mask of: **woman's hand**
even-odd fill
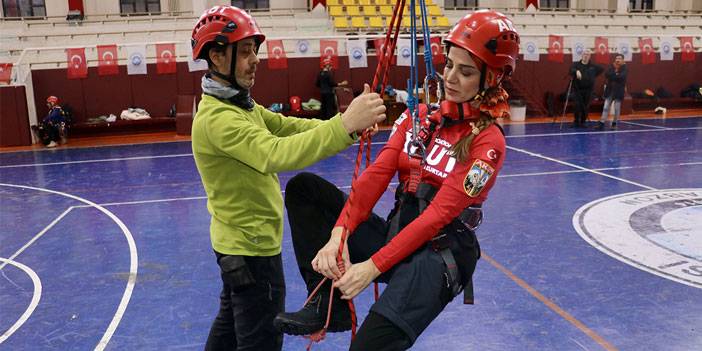
[[[338,226],[333,228],[329,242],[320,250],[312,261],[312,268],[317,272],[332,280],[340,279],[342,275],[337,264],[337,258],[343,227]],[[345,242],[342,256],[345,268],[348,269],[351,265],[349,257],[348,246]]]
[[[362,263],[355,264],[348,268],[342,278],[333,283],[334,287],[339,288],[343,295],[340,297],[343,299],[352,299],[362,291],[374,280],[378,277],[381,273],[370,258]]]

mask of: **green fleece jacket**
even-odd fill
[[[280,253],[283,228],[283,201],[277,172],[302,169],[320,160],[335,154],[351,145],[355,140],[345,131],[339,114],[328,121],[294,118],[271,112],[257,104],[251,112],[208,95],[203,95],[192,128],[192,145],[195,161],[208,197],[207,207],[211,215],[210,234],[213,249],[224,254],[254,256],[271,256]]]

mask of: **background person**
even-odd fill
[[[606,82],[604,92],[605,101],[604,102],[602,115],[598,124],[599,129],[603,129],[608,118],[610,109],[610,105],[613,105],[614,115],[611,125],[612,128],[616,128],[621,110],[621,105],[625,95],[626,85],[628,70],[622,54],[616,54],[614,62],[610,66],[605,74]]]
[[[338,111],[338,107],[334,88],[338,86],[343,86],[347,85],[347,81],[343,81],[339,83],[335,82],[332,72],[332,62],[331,58],[327,57],[323,59],[323,68],[319,73],[315,85],[320,89],[321,99],[320,119],[328,119],[335,115]]]
[[[589,111],[589,107],[591,102],[593,90],[594,82],[597,76],[602,73],[603,69],[599,66],[590,62],[591,54],[591,49],[587,49],[583,52],[581,60],[576,62],[571,65],[570,72],[573,82],[573,90],[572,94],[575,104],[573,127],[580,128],[586,127],[586,123]]]

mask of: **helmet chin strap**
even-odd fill
[[[235,89],[239,91],[245,90],[237,83],[235,74],[236,70],[237,45],[236,42],[231,44],[232,48],[232,55],[230,63],[230,71],[229,69],[230,74],[228,75],[223,74],[215,70],[211,70],[210,73],[215,76],[226,81]]]

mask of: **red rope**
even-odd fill
[[[378,65],[374,77],[372,86],[375,90],[380,81],[382,81],[379,94],[383,96],[388,77],[389,69],[399,34],[402,15],[404,10],[405,0],[398,0],[385,39],[385,43],[380,52]],[[358,177],[363,156],[364,150],[366,154],[366,168],[370,167],[371,159],[371,146],[372,138],[370,132],[364,131],[359,141],[359,145],[354,172],[351,184],[351,188],[347,206],[343,215],[345,219],[344,223],[348,223],[350,215],[349,210],[352,206],[356,188],[355,184]],[[326,322],[322,329],[305,337],[311,339],[306,349],[309,351],[313,343],[324,340],[330,321],[334,292],[334,288],[332,284],[330,291]],[[344,245],[349,233],[346,224],[344,224],[341,239],[337,256],[337,265],[342,275],[345,274],[345,266],[343,260],[343,255]],[[349,298],[348,302],[352,325],[352,341],[356,336],[357,319],[355,307],[353,300]],[[315,288],[306,300],[303,306],[307,304],[318,292],[322,285],[326,282],[327,278],[324,278]],[[378,284],[375,282],[374,291],[375,301],[379,296],[379,291]]]

